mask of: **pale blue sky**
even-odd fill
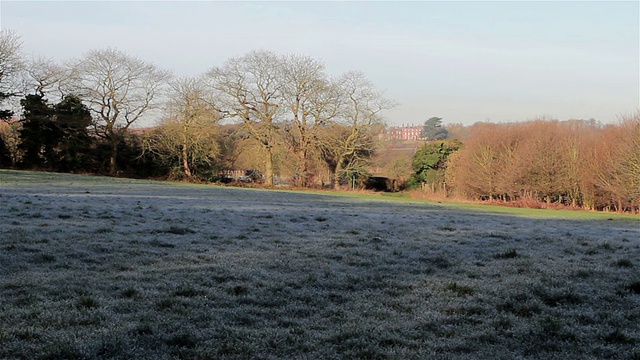
[[[442,117],[446,123],[460,122],[468,124],[489,119],[495,122],[520,121],[542,116],[551,116],[559,119],[592,118],[605,122],[615,122],[620,115],[630,114],[640,109],[640,2],[514,1],[486,2],[477,1],[419,2],[198,2],[58,1],[34,2],[1,0],[0,5],[0,26],[16,30],[22,36],[25,52],[61,60],[79,57],[93,48],[115,47],[154,63],[179,75],[198,75],[228,59],[260,48],[280,53],[299,53],[323,60],[330,74],[336,76],[347,70],[360,70],[400,106],[386,114],[390,124],[419,123],[432,116]]]

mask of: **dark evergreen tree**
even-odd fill
[[[0,168],[7,168],[12,166],[12,161],[10,152],[5,143],[4,139],[0,136]]]
[[[447,138],[449,134],[447,130],[442,127],[442,118],[436,117],[432,117],[425,121],[421,135],[421,137],[426,139],[433,140],[442,140]]]
[[[55,161],[55,145],[59,142],[60,134],[60,130],[52,120],[54,111],[43,96],[39,95],[28,95],[20,101],[23,108],[22,128],[19,130],[20,140],[17,148],[23,152],[22,160],[19,165],[24,168],[49,168]]]
[[[90,167],[91,159],[91,151],[93,140],[88,133],[88,127],[92,124],[92,119],[90,111],[81,101],[76,95],[68,95],[59,103],[54,106],[54,121],[62,134],[57,145],[57,170],[62,171],[73,171],[83,169]]]
[[[85,105],[75,96],[71,95],[67,96],[58,104],[51,106],[42,95],[27,95],[21,102],[24,110],[22,122],[22,128],[19,132],[21,141],[18,147],[23,153],[22,160],[20,166],[24,168],[39,168],[58,171],[73,171],[88,166],[92,139],[88,134],[87,129],[91,122],[91,114]]]

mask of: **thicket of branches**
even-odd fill
[[[450,156],[446,172],[447,186],[458,195],[474,199],[510,201],[523,201],[530,200],[562,204],[590,209],[625,211],[640,211],[640,113],[623,118],[617,125],[602,125],[594,121],[567,121],[543,120],[504,124],[478,123],[471,127],[466,141],[460,150]]]

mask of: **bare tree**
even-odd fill
[[[610,125],[605,128],[599,143],[596,148],[598,153],[591,170],[596,176],[596,187],[607,193],[608,207],[623,211],[629,210],[636,211],[640,210],[640,111],[635,114],[623,117],[618,125]]]
[[[549,204],[555,200],[560,200],[567,188],[564,183],[566,179],[567,161],[568,152],[562,150],[562,140],[568,136],[562,133],[558,120],[541,119],[528,122],[519,126],[529,135],[520,141],[513,155],[517,160],[508,172],[517,174],[515,181],[521,188]],[[500,154],[505,155],[504,149],[500,149]]]
[[[236,162],[243,152],[248,150],[242,143],[247,139],[244,135],[240,124],[227,124],[220,126],[218,140],[219,153],[217,163],[221,170],[233,170],[236,164]]]
[[[219,114],[208,94],[204,84],[198,77],[183,77],[171,82],[171,91],[166,109],[167,116],[160,127],[145,137],[144,148],[167,162],[177,159],[182,175],[188,178],[194,177],[197,166],[203,166],[212,167],[214,158],[218,153],[218,128]]]
[[[458,194],[471,197],[490,200],[552,202],[581,206],[590,209],[615,209],[619,211],[638,211],[640,206],[640,118],[637,114],[623,118],[620,124],[601,126],[593,120],[576,120],[562,121],[542,119],[520,123],[496,124],[477,124],[473,125],[463,149],[452,157],[445,176]]]
[[[113,175],[117,170],[116,162],[119,145],[129,127],[159,105],[159,93],[170,77],[169,73],[159,69],[154,65],[129,55],[117,49],[108,48],[99,50],[92,50],[83,58],[73,64],[73,83],[76,90],[95,115],[97,134],[105,138],[109,143],[111,148],[109,166],[109,173]]]
[[[4,100],[16,95],[18,87],[19,76],[24,67],[24,64],[21,52],[22,43],[19,36],[15,31],[8,29],[2,29],[0,32],[0,103]],[[0,120],[9,119],[14,113],[10,110],[0,110]]]
[[[62,65],[55,62],[51,59],[42,57],[33,57],[27,61],[25,68],[25,78],[23,82],[24,93],[34,93],[44,97],[49,94],[56,92],[61,100],[67,94],[73,92],[69,85],[69,80],[70,76],[69,69]]]
[[[376,89],[372,83],[368,81],[361,72],[348,72],[339,79],[338,84],[340,90],[339,115],[331,124],[332,129],[323,140],[323,147],[325,154],[325,159],[330,162],[334,172],[334,188],[340,188],[340,178],[348,172],[357,172],[363,169],[373,154],[375,146],[376,133],[383,122],[380,112],[393,108],[396,103],[384,97],[383,93]]]
[[[219,102],[221,112],[242,122],[249,136],[259,144],[264,154],[265,183],[272,186],[274,182],[274,148],[277,144],[278,131],[277,120],[277,115],[281,112],[282,104],[280,73],[280,58],[272,52],[264,51],[254,51],[244,56],[230,59],[221,67],[212,68],[209,73],[210,84],[216,93],[216,98]]]
[[[520,144],[529,134],[525,131],[524,127],[518,124],[506,124],[476,123],[471,127],[468,140],[464,142],[464,147],[450,159],[446,174],[447,181],[455,190],[458,194],[477,199],[485,199],[492,200],[496,199],[509,200],[516,196],[531,196],[530,184],[522,184],[522,180],[529,171],[528,163],[519,160],[516,155],[519,154]]]
[[[296,171],[298,175],[298,185],[307,186],[310,175],[309,173],[312,157],[319,157],[319,134],[322,127],[327,125],[337,116],[340,103],[339,93],[335,84],[331,83],[324,72],[324,65],[320,62],[309,57],[296,55],[283,56],[282,69],[282,91],[283,99],[290,117],[285,122],[284,132],[286,144],[296,160]]]

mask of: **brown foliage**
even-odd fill
[[[520,123],[497,124],[477,123],[471,127],[464,148],[450,158],[450,164],[447,174],[447,181],[458,196],[481,200],[497,200],[539,205],[542,201],[547,208],[553,203],[571,207],[605,210],[628,211],[636,212],[640,210],[640,114],[624,118],[619,124],[603,126],[592,120],[587,121],[577,120],[566,121],[548,120],[537,120]]]

